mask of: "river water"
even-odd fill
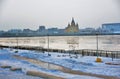
[[[34,46],[39,47],[48,48],[48,42],[49,44],[49,48],[56,49],[63,49],[67,50],[76,49],[97,49],[97,42],[96,38],[97,40],[96,36],[48,36],[50,37],[46,36],[42,36],[44,37],[14,37],[4,38],[0,38],[0,45],[15,46]],[[107,50],[116,51],[120,51],[120,35],[99,35],[98,38],[98,49],[101,50]]]

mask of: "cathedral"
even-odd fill
[[[76,25],[73,17],[72,20],[71,24],[67,24],[69,25],[65,28],[65,32],[68,33],[75,33],[79,32],[79,27],[77,23]]]

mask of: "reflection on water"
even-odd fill
[[[58,49],[63,49],[67,50],[74,49],[96,49],[96,36],[49,36],[49,44],[50,44],[49,48]],[[103,36],[98,36],[98,45],[99,43],[98,48],[101,50],[115,50],[120,51],[120,36],[118,35],[101,35]],[[19,37],[17,38],[18,40],[18,45],[20,46],[36,46],[40,47],[47,48],[48,43],[47,38],[47,36],[43,37]],[[0,38],[0,44],[2,45],[15,46],[17,45],[16,42],[16,38],[4,38]]]
[[[14,55],[15,58],[23,60],[26,60],[30,62],[40,66],[41,67],[48,69],[55,70],[64,70],[62,66],[57,65],[45,62],[38,60],[30,58],[20,56],[16,55]]]

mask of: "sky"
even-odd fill
[[[0,30],[17,29],[22,29],[27,28],[35,30],[38,29],[39,26],[42,25],[46,26],[48,28],[55,27],[59,28],[63,28],[67,27],[68,23],[70,23],[73,16],[74,18],[76,23],[78,23],[80,29],[88,27],[97,28],[101,26],[101,24],[106,23],[120,23],[120,0],[0,0]]]

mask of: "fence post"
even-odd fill
[[[113,62],[113,53],[111,53],[112,60]]]

